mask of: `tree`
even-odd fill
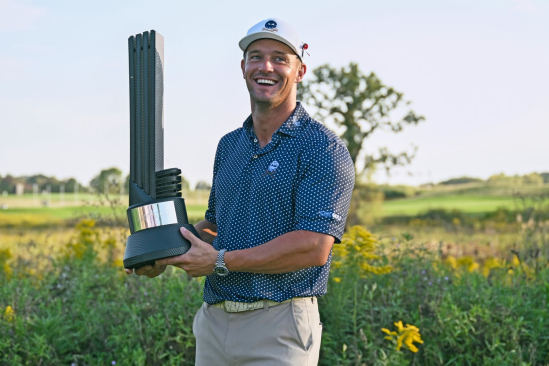
[[[65,186],[65,192],[70,193],[74,192],[77,190],[77,186],[81,186],[76,179],[72,178],[70,178],[66,181]]]
[[[211,184],[205,181],[200,181],[196,183],[195,190],[207,190],[207,191],[211,190]]]
[[[456,178],[452,178],[448,180],[440,182],[439,184],[442,185],[455,185],[471,183],[478,183],[483,182],[483,180],[478,178],[470,177],[463,176],[463,177]]]
[[[376,130],[386,130],[394,132],[400,132],[408,125],[415,125],[425,119],[409,109],[399,118],[394,118],[395,112],[400,112],[404,106],[408,106],[410,102],[404,100],[403,93],[396,91],[393,87],[385,86],[373,72],[368,76],[362,73],[356,63],[351,63],[347,66],[337,69],[325,64],[313,70],[313,79],[302,83],[298,84],[298,98],[306,104],[316,107],[315,117],[323,121],[332,120],[338,128],[342,129],[340,136],[346,144],[358,175],[377,165],[382,165],[389,173],[390,167],[409,164],[415,153],[401,152],[396,154],[392,153],[386,148],[380,148],[377,155],[365,155],[365,166],[358,166],[358,159],[365,142]]]
[[[526,184],[541,185],[545,182],[544,181],[543,177],[539,174],[534,172],[534,173],[527,174],[523,176],[523,182]]]
[[[5,191],[9,192],[10,193],[15,193],[15,185],[17,182],[16,178],[9,174],[2,178],[2,179],[0,183],[0,194]]]
[[[120,193],[122,174],[121,170],[115,167],[113,167],[102,171],[90,181],[90,186],[94,188],[97,192],[106,194],[107,193]]]

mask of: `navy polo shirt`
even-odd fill
[[[267,145],[261,148],[252,128],[253,124],[251,115],[247,118],[242,127],[225,135],[219,142],[214,163],[212,187],[205,219],[217,225],[217,235],[213,243],[214,248],[230,251],[256,247],[290,231],[304,230],[332,235],[339,244],[343,232],[354,185],[354,166],[345,144],[331,131],[310,117],[298,101],[296,109],[287,121],[276,131]],[[225,278],[214,274],[207,277],[204,290],[204,301],[211,304],[226,300],[250,302],[266,299],[280,302],[294,297],[323,296],[326,292],[331,256],[325,265],[282,274],[267,274],[231,272]]]

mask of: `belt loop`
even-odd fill
[[[264,299],[263,302],[264,307],[263,305],[263,307],[265,311],[268,311],[269,309],[269,305],[268,300]]]
[[[205,303],[207,307],[208,310],[212,305],[208,303]]]
[[[314,295],[312,298],[311,296],[311,301],[313,305],[315,303],[314,299],[315,301],[315,299]]]

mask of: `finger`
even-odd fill
[[[186,256],[184,255],[180,255],[178,256],[170,257],[162,259],[155,261],[156,266],[157,265],[163,266],[170,265],[175,265],[173,266],[180,265],[186,263],[187,263]]]
[[[154,269],[150,271],[149,274],[152,273],[154,273],[156,275],[160,274],[164,272],[167,266],[160,265],[156,265],[156,263],[153,268]]]
[[[191,242],[191,244],[196,244],[196,243],[201,240],[197,238],[192,232],[183,227],[180,228],[180,233],[181,233],[183,237]]]
[[[141,267],[135,270],[135,273],[140,276],[144,275],[149,272],[152,268],[152,266],[148,265]]]

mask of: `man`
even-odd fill
[[[293,27],[278,19],[268,19],[255,25],[238,44],[244,52],[241,68],[250,96],[251,114],[240,128],[226,135],[220,140],[215,157],[212,188],[205,219],[195,226],[202,240],[182,228],[182,235],[193,244],[185,255],[158,260],[154,266],[147,266],[136,270],[137,275],[158,276],[169,265],[178,266],[194,277],[207,276],[204,291],[204,304],[195,316],[193,328],[197,344],[196,366],[238,365],[317,365],[322,329],[316,298],[326,293],[332,244],[341,240],[354,183],[354,167],[345,145],[335,134],[311,118],[296,99],[297,85],[303,78],[307,69],[303,61],[304,47]]]

